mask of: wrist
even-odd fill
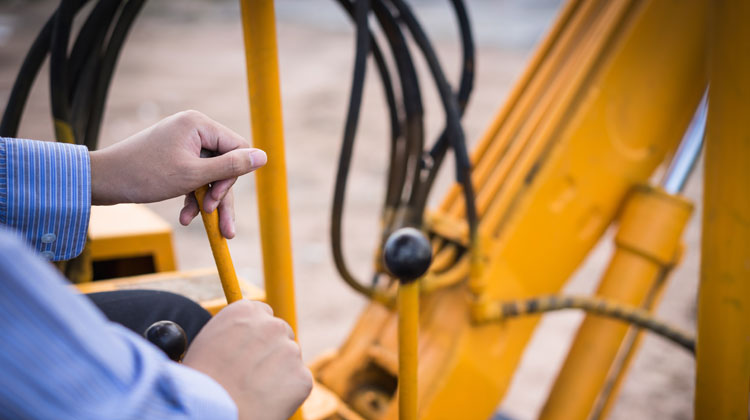
[[[106,205],[117,204],[121,202],[113,192],[115,185],[110,175],[112,168],[111,162],[108,162],[106,152],[102,150],[89,151],[91,182],[91,201],[92,205]]]

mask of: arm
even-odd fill
[[[0,222],[17,232],[35,249],[49,260],[63,260],[73,258],[81,252],[85,242],[91,204],[143,203],[160,201],[182,195],[186,196],[185,205],[180,214],[180,222],[186,226],[198,213],[198,206],[192,191],[211,182],[211,187],[206,197],[205,206],[210,212],[218,208],[222,234],[229,239],[235,235],[232,186],[238,177],[263,166],[268,158],[263,151],[251,148],[242,137],[198,112],[188,111],[176,114],[112,146],[89,153],[84,146],[26,140],[0,138]],[[218,156],[207,159],[199,158],[201,147],[217,152]]]
[[[110,323],[84,298],[73,293],[65,284],[60,275],[49,266],[36,259],[4,231],[0,235],[0,276],[3,290],[0,294],[0,363],[0,418],[101,419],[132,418],[185,419],[237,419],[237,409],[226,391],[207,375],[170,361],[156,348],[123,327]]]

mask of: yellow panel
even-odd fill
[[[712,1],[710,13],[712,40],[709,63],[711,75],[705,158],[705,167],[701,278],[698,303],[698,327],[695,418],[699,420],[718,419],[748,419],[748,394],[750,386],[750,122],[750,5],[747,1]]]
[[[78,284],[74,286],[82,293],[90,293],[136,289],[160,290],[179,294],[187,297],[199,303],[210,312],[214,314],[227,305],[223,294],[219,277],[215,269],[198,269],[186,271],[158,273]],[[242,279],[238,280],[244,297],[251,300],[265,301],[265,295],[263,290]]]
[[[89,226],[89,239],[88,243],[93,261],[140,256],[153,256],[156,272],[171,271],[176,269],[172,243],[172,227],[159,216],[144,205],[136,204],[121,204],[112,206],[92,206]]]

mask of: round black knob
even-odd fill
[[[385,265],[390,274],[397,278],[402,282],[409,282],[415,280],[423,275],[428,269],[432,260],[432,251],[431,246],[427,238],[418,230],[414,228],[407,227],[399,229],[390,235],[385,244],[383,253]]]
[[[149,326],[144,333],[144,337],[149,341],[159,347],[172,361],[180,361],[186,352],[187,346],[187,338],[185,332],[177,323],[166,320],[158,321]]]

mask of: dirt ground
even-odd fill
[[[331,195],[351,74],[353,39],[350,26],[331,0],[278,0],[279,36],[293,240],[301,340],[306,360],[342,342],[365,302],[342,284],[331,262],[328,230]],[[104,145],[111,144],[177,111],[197,108],[246,137],[250,136],[241,32],[235,1],[192,1],[150,2],[137,22],[123,52],[110,95],[101,138]],[[477,139],[522,69],[532,47],[554,15],[557,1],[501,1],[475,0],[469,3],[479,44],[476,88],[464,121],[468,140]],[[384,171],[387,155],[387,124],[383,99],[374,77],[369,79],[346,206],[345,249],[358,274],[367,275],[378,227],[377,215],[383,192]],[[691,419],[694,373],[693,358],[658,338],[648,336],[636,359],[611,419]],[[511,389],[499,409],[513,419],[535,419],[581,316],[573,312],[547,316],[532,340]],[[0,103],[4,104],[25,51],[56,3],[49,1],[4,1],[0,1]],[[694,332],[695,300],[699,265],[701,174],[696,172],[685,193],[696,202],[696,213],[685,235],[687,250],[683,264],[675,271],[658,311],[661,317]],[[236,184],[238,237],[229,243],[240,275],[259,284],[262,275],[253,179],[249,175]],[[207,267],[213,263],[200,222],[184,228],[176,222],[181,199],[149,205],[172,224],[180,269]],[[445,63],[454,62],[459,50],[444,2],[415,1]],[[46,68],[28,104],[20,134],[24,138],[51,139]],[[612,251],[611,238],[605,238],[569,283],[567,291],[590,293]],[[424,78],[429,138],[435,138],[441,123],[434,90]],[[433,198],[438,199],[450,180],[450,169],[446,167]],[[456,80],[457,66],[445,66],[452,80]]]

